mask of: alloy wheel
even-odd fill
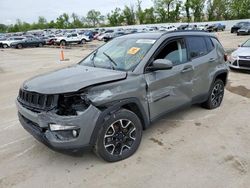
[[[108,128],[105,134],[103,142],[105,148],[107,152],[108,152],[112,155],[117,155],[115,156],[123,155],[124,152],[129,151],[132,147],[136,139],[136,128],[132,121],[125,119],[120,119],[111,124]]]
[[[219,83],[217,83],[214,87],[212,91],[211,98],[212,105],[215,107],[220,105],[222,101],[223,97],[224,89],[223,90],[223,85],[222,85]]]

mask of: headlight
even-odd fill
[[[86,110],[89,106],[90,105],[90,101],[88,101],[84,94],[74,94],[70,95],[61,95],[59,96],[57,114],[60,115],[64,115],[68,116],[73,115],[78,115],[82,112]]]

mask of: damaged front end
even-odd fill
[[[29,132],[36,138],[46,144],[56,149],[66,149],[77,150],[86,147],[90,146],[90,142],[92,134],[101,111],[92,104],[90,100],[87,99],[86,95],[82,94],[68,94],[50,95],[38,94],[38,93],[20,90],[19,95],[16,102],[18,110],[19,115],[19,119],[23,127]]]

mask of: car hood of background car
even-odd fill
[[[65,68],[49,73],[37,76],[25,81],[22,87],[25,90],[45,94],[52,94],[67,93],[74,92],[92,85],[124,79],[126,78],[127,74],[126,72],[107,69],[92,67],[90,67],[79,65],[69,67]]]
[[[241,47],[237,49],[233,54],[237,55],[238,56],[250,56],[250,47]]]

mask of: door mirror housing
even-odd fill
[[[158,59],[154,61],[151,66],[150,66],[146,69],[150,71],[163,70],[167,70],[172,69],[173,65],[172,61],[165,59]]]

